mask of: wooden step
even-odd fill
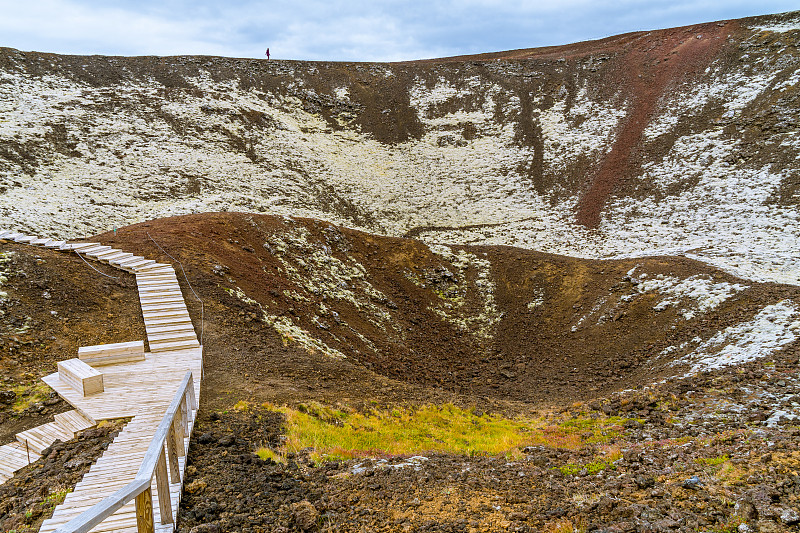
[[[180,285],[177,280],[174,279],[170,280],[166,280],[155,282],[142,282],[141,280],[137,280],[137,288],[140,292],[143,291],[148,292],[168,290],[181,290]]]
[[[92,366],[143,360],[145,359],[144,345],[144,341],[129,341],[131,342],[116,343],[79,347],[78,352],[79,359]]]
[[[181,297],[174,297],[172,298],[160,298],[140,299],[140,304],[142,307],[142,309],[155,307],[162,306],[177,306],[181,305],[185,307],[185,300]]]
[[[120,264],[126,262],[144,259],[139,256],[135,256],[134,254],[130,254],[130,255],[118,258],[111,259],[107,262],[111,265],[120,268]]]
[[[143,311],[143,315],[145,323],[147,323],[149,319],[181,318],[189,318],[188,310],[184,307],[185,308],[179,310],[159,311]]]
[[[120,265],[120,268],[135,273],[136,269],[141,266],[149,264],[154,262],[151,260],[142,260],[137,262],[127,263],[123,265]]]
[[[189,325],[181,324],[162,326],[158,325],[152,326],[146,326],[146,331],[148,336],[152,335],[156,335],[165,333],[190,331],[195,332],[194,328],[190,323]]]
[[[142,270],[144,269],[148,269],[157,263],[154,261],[147,265],[139,266],[134,268],[134,272],[138,273],[143,271],[147,273],[151,273],[155,274],[160,273],[168,273],[173,272],[172,267],[162,267],[157,269],[149,270]]]
[[[150,292],[162,290],[180,290],[180,285],[177,279],[165,279],[152,282],[147,281],[137,280],[137,289],[140,291],[146,291]]]
[[[23,446],[27,443],[29,449],[39,454],[45,449],[52,445],[57,439],[65,442],[70,440],[75,436],[71,433],[55,422],[51,422],[19,433],[15,437]]]
[[[188,340],[192,339],[197,340],[197,336],[193,329],[189,330],[168,332],[158,334],[148,335],[148,342],[151,347],[151,351],[154,343],[161,343],[171,341]]]
[[[122,250],[115,249],[107,246],[105,250],[100,250],[85,252],[84,255],[90,258],[100,261],[102,257],[120,254]]]
[[[84,242],[78,242],[76,243],[72,242],[68,242],[63,246],[63,250],[75,251],[79,251],[85,249],[89,249],[93,247],[100,246],[100,243]]]
[[[150,351],[154,353],[158,352],[196,348],[200,346],[199,342],[196,340],[186,340],[170,342],[159,342],[155,343],[149,342]]]
[[[66,241],[60,240],[49,240],[44,246],[45,248],[56,249],[60,249],[65,243],[66,245]]]
[[[191,326],[192,323],[189,315],[184,316],[170,317],[155,318],[149,320],[145,319],[145,325],[146,327],[187,326]]]
[[[123,259],[119,261],[111,261],[116,266],[123,267],[128,264],[131,264],[145,260],[142,256],[134,255],[126,259]]]
[[[132,253],[123,252],[117,249],[116,251],[101,255],[96,258],[100,261],[107,264],[112,260],[122,260],[128,258],[133,257]]]
[[[146,285],[153,285],[161,283],[170,282],[178,283],[177,275],[173,272],[169,272],[167,273],[156,274],[148,275],[142,275],[137,273],[136,277],[137,281],[137,284]]]
[[[155,262],[152,266],[145,267],[140,270],[140,272],[145,273],[150,272],[156,270],[168,269],[172,270],[172,266],[168,264]]]
[[[182,293],[179,291],[162,291],[158,292],[153,292],[149,293],[145,292],[140,292],[139,294],[140,300],[151,301],[170,300],[174,300],[183,301],[184,299]]]
[[[171,290],[180,290],[180,285],[177,279],[150,280],[143,280],[137,279],[137,288],[140,290],[156,291],[160,289],[162,290],[166,289]]]
[[[76,358],[63,361],[57,363],[59,379],[77,391],[81,393],[84,397],[96,393],[103,392],[104,388],[103,381],[103,374],[79,359]]]
[[[38,246],[42,246],[46,244],[51,239],[47,238],[38,238],[33,240],[30,244],[33,245]]]
[[[181,302],[159,304],[161,303],[153,304],[142,304],[141,307],[143,312],[173,311],[177,311],[186,310],[186,306],[184,302],[180,301]]]
[[[94,422],[87,418],[77,410],[72,410],[57,414],[54,417],[56,425],[57,424],[66,430],[72,432],[73,436],[79,432],[94,426]]]
[[[183,324],[192,324],[190,316],[186,312],[179,314],[169,314],[160,316],[146,317],[144,320],[146,328],[154,326],[169,326]]]
[[[23,244],[28,244],[37,239],[39,237],[28,235],[23,234],[13,239],[15,242]]]
[[[108,250],[112,250],[110,246],[97,245],[91,247],[78,249],[74,250],[83,255],[90,257],[93,257],[90,254],[94,252],[100,252]]]
[[[178,289],[176,284],[174,289],[172,288],[162,289],[150,291],[139,289],[139,294],[140,298],[147,298],[147,299],[160,297],[165,298],[174,298],[176,297],[183,298],[182,292]]]

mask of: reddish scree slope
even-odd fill
[[[694,80],[722,53],[728,37],[741,29],[739,20],[712,22],[677,28],[624,34],[603,39],[566,45],[423,61],[433,63],[456,61],[500,59],[504,60],[580,58],[592,55],[611,54],[613,67],[609,77],[631,101],[629,112],[616,136],[613,147],[588,178],[575,214],[577,221],[587,227],[597,227],[605,203],[627,177],[637,174],[643,154],[638,154],[643,132],[654,116],[659,99],[672,87]]]
[[[595,396],[683,372],[658,355],[666,348],[699,336],[704,338],[752,316],[769,303],[798,294],[794,287],[754,284],[716,309],[690,320],[679,319],[677,307],[656,312],[657,292],[631,297],[636,291],[626,273],[636,266],[637,272],[683,278],[702,273],[732,283],[736,278],[682,257],[601,261],[570,258],[506,247],[462,247],[477,260],[468,266],[434,253],[420,241],[376,236],[315,220],[232,213],[215,213],[153,220],[96,237],[99,241],[161,260],[168,260],[148,237],[148,233],[185,265],[189,278],[205,302],[206,374],[211,387],[244,389],[260,400],[287,401],[287,395],[372,398],[409,385],[413,390],[395,394],[431,402],[429,390],[464,396],[547,403]],[[282,336],[262,317],[264,312],[297,328],[348,357],[335,359],[297,340],[297,329]],[[483,295],[486,276],[492,281],[495,312],[488,311]],[[497,318],[486,337],[475,334],[487,313]],[[189,292],[190,311],[199,312]]]

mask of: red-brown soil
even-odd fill
[[[504,247],[464,248],[490,261],[499,320],[490,339],[469,335],[434,311],[449,290],[463,295],[462,319],[480,314],[481,302],[473,288],[477,273],[473,267],[451,278],[459,270],[419,241],[374,236],[314,220],[222,213],[170,218],[139,224],[97,237],[100,241],[153,258],[167,261],[148,235],[183,264],[191,284],[205,303],[206,384],[213,402],[224,391],[248,399],[276,401],[362,399],[431,401],[430,395],[460,398],[467,403],[483,398],[544,406],[593,397],[640,385],[680,371],[666,358],[655,359],[662,350],[697,336],[704,337],[753,316],[766,305],[800,293],[795,287],[754,284],[711,312],[691,320],[677,320],[677,310],[653,311],[656,295],[645,295],[626,304],[621,297],[633,289],[625,274],[637,265],[640,272],[686,277],[709,272],[718,280],[734,282],[735,278],[691,260],[671,257],[614,261],[581,260]],[[323,291],[313,291],[287,275],[287,263],[308,278],[327,275],[306,263],[313,250],[328,249],[334,259],[363,265],[366,280],[387,299],[373,303],[390,316],[393,329],[381,329],[371,319],[371,312]],[[287,318],[348,358],[339,360],[285,338],[262,320],[258,305],[273,315]],[[305,231],[309,244],[280,253],[268,248],[275,237]],[[192,314],[199,320],[199,307],[185,288]],[[245,302],[229,293],[238,288],[257,304]],[[543,297],[542,305],[528,308],[537,297]],[[326,317],[319,316],[321,303],[329,310]]]

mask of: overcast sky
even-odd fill
[[[243,0],[0,0],[0,46],[69,54],[142,55],[216,55],[242,57],[262,57],[268,46],[274,59],[364,61],[390,61],[438,57],[570,43],[633,31],[663,28],[703,22],[788,11],[799,7],[797,0],[393,0],[295,0],[291,2]]]

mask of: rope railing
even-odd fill
[[[55,530],[55,533],[87,533],[134,499],[136,506],[137,527],[138,533],[153,532],[155,527],[151,483],[155,475],[161,524],[174,524],[169,484],[182,482],[178,458],[185,456],[184,440],[193,419],[193,413],[198,407],[191,371],[187,371],[161,422],[156,430],[134,480],[81,514]]]
[[[203,345],[204,331],[204,303],[195,291],[192,286],[185,271],[184,267],[181,261],[178,260],[161,247],[152,237],[147,231],[146,233],[149,239],[166,255],[179,265],[188,286],[195,298],[200,302],[201,308],[201,327],[200,344]]]
[[[86,260],[77,250],[73,250],[78,257],[80,257],[83,262],[88,266],[100,274],[109,278],[114,279],[119,279],[118,277],[109,275],[102,272],[96,268],[86,261]]]

